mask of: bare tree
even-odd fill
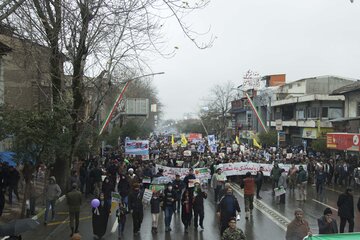
[[[220,138],[225,134],[227,126],[227,118],[228,112],[231,107],[231,101],[235,99],[236,91],[234,91],[234,82],[229,81],[221,85],[218,84],[211,88],[210,93],[210,98],[206,102],[206,110],[202,110],[200,113],[202,119],[209,130],[214,129]]]
[[[64,83],[62,62],[67,61],[65,72],[71,75],[71,92],[72,100],[70,104],[65,102],[72,119],[72,148],[69,155],[71,160],[81,139],[85,123],[92,119],[86,119],[84,107],[86,102],[85,89],[89,81],[84,75],[91,73],[95,81],[106,79],[109,84],[105,85],[99,85],[99,94],[106,94],[113,82],[120,81],[129,77],[128,71],[142,74],[150,70],[146,64],[145,53],[151,52],[164,53],[161,49],[162,43],[162,26],[168,18],[175,18],[184,34],[200,49],[206,48],[212,45],[213,37],[205,43],[199,43],[196,39],[201,35],[192,30],[184,20],[186,15],[192,11],[201,9],[207,6],[209,0],[201,0],[191,3],[180,0],[127,0],[123,1],[101,0],[33,0],[24,2],[18,9],[15,14],[9,16],[19,33],[33,41],[51,48],[50,67],[54,110],[66,100],[62,97]],[[57,159],[55,168],[58,167],[57,174],[59,181],[65,182],[68,171],[63,171],[61,167],[69,166],[69,159]],[[100,97],[97,102],[100,106],[104,98]],[[118,79],[114,78],[115,72],[120,72]]]
[[[0,5],[0,22],[1,22],[8,17],[17,10],[17,8],[26,0],[17,0],[19,1],[13,0],[4,0]]]

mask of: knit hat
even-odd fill
[[[323,215],[332,214],[332,210],[329,208],[325,208],[324,213],[325,214]]]

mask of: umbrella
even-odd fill
[[[163,177],[159,177],[155,178],[152,180],[152,184],[166,184],[173,181],[172,180],[170,177],[164,176]]]
[[[27,231],[32,230],[38,227],[39,226],[39,222],[30,218],[25,218],[27,219],[19,219],[13,220],[6,224],[0,225],[0,236],[14,236],[19,235]]]
[[[15,153],[13,152],[0,152],[0,162],[4,162],[8,163],[9,166],[14,166],[15,168],[16,164],[13,159],[14,159]]]

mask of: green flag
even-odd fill
[[[360,239],[360,233],[346,233],[342,234],[326,234],[313,236],[304,238],[304,240],[349,240]]]

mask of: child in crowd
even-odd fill
[[[151,208],[152,220],[152,233],[157,233],[158,222],[160,210],[160,205],[161,201],[159,192],[155,191],[157,192],[154,192],[152,197],[150,201]]]
[[[119,202],[119,207],[116,212],[116,216],[118,221],[118,232],[119,238],[117,239],[121,239],[121,234],[122,236],[124,231],[126,220],[126,214],[127,210],[125,205],[121,202]]]

